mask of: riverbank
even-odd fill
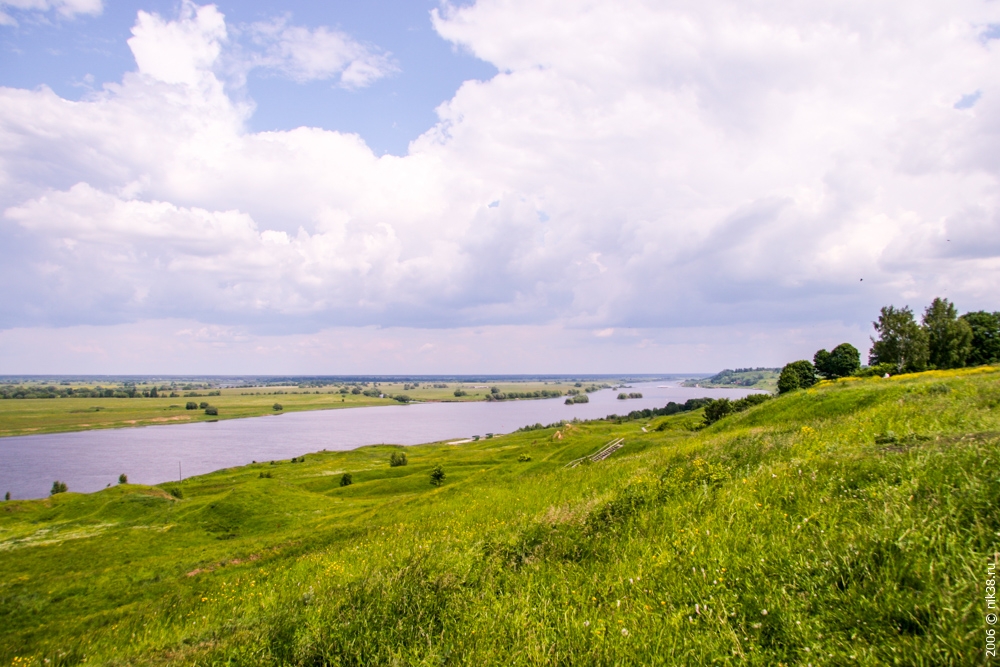
[[[735,399],[746,393],[742,390],[697,390],[638,383],[644,399],[617,400],[615,390],[591,392],[587,403],[566,405],[564,399],[449,402],[426,402],[370,406],[356,409],[311,410],[291,411],[256,417],[196,423],[172,423],[151,428],[121,428],[0,438],[0,493],[10,491],[14,498],[45,497],[55,479],[67,483],[72,491],[96,491],[116,482],[118,475],[125,472],[134,483],[152,484],[263,460],[290,458],[309,451],[339,451],[379,443],[407,445],[508,433],[526,425],[578,419],[592,419],[644,409],[661,408],[671,401],[679,403],[704,396]]]
[[[784,395],[699,431],[700,413],[618,423],[599,421],[519,433],[459,445],[379,446],[264,462],[152,487],[124,485],[93,493],[0,504],[0,661],[105,664],[310,664],[473,663],[482,665],[712,663],[779,664],[971,664],[982,657],[981,575],[995,548],[1000,511],[1000,372],[977,369],[828,383]],[[620,438],[625,445],[605,460],[567,469],[566,465]],[[391,468],[389,455],[404,450],[409,464]],[[440,465],[444,484],[433,486],[430,473]]]
[[[591,382],[494,382],[480,381],[473,383],[414,383],[400,382],[343,384],[335,387],[303,388],[292,386],[209,388],[192,391],[179,390],[165,396],[125,398],[62,397],[54,398],[16,398],[0,400],[0,437],[172,424],[195,423],[306,411],[394,405],[413,402],[484,402],[494,386],[504,396],[547,392],[565,394],[607,384]],[[94,386],[77,383],[71,387],[90,389]],[[215,414],[206,413],[206,406],[215,407]],[[192,403],[197,407],[188,410],[187,403]],[[506,400],[532,400],[523,398]]]

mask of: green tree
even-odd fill
[[[944,369],[964,367],[972,346],[972,330],[968,322],[959,318],[955,306],[946,299],[935,298],[925,311],[922,321],[928,338],[928,360],[931,368]]]
[[[1000,363],[1000,312],[974,311],[962,315],[960,319],[966,322],[970,327],[972,333],[971,348],[966,363],[972,366]]]
[[[345,472],[342,476],[340,480],[340,486],[345,487],[351,485],[353,482],[353,478],[351,473]]]
[[[283,411],[283,405],[279,403],[274,403],[272,407],[273,411]]]
[[[816,381],[816,370],[812,363],[807,360],[800,360],[784,365],[777,381],[779,393],[786,393],[795,389],[811,387]]]
[[[732,402],[727,397],[712,401],[712,402],[705,406],[704,419],[704,424],[707,426],[712,424],[733,412]]]
[[[813,362],[816,369],[825,379],[833,379],[852,375],[860,369],[860,353],[856,348],[848,343],[842,343],[829,352],[824,349],[819,350],[814,356]]]
[[[120,484],[124,484],[128,483],[128,479],[126,474],[124,473],[123,473],[119,475],[118,482]]]
[[[443,483],[446,476],[441,465],[437,463],[432,469],[430,473],[430,483],[434,486],[441,486]]]
[[[55,495],[59,493],[63,493],[68,491],[68,487],[66,483],[56,480],[58,481],[54,481],[52,487],[50,491],[50,495]]]
[[[872,338],[873,345],[869,355],[869,365],[888,363],[895,367],[897,373],[922,371],[926,368],[929,354],[927,332],[917,324],[909,307],[898,309],[890,305],[881,309],[879,319],[872,324],[879,335],[878,339]]]
[[[395,467],[406,466],[408,462],[407,455],[403,452],[393,452],[390,456],[389,462],[391,467]]]

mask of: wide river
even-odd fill
[[[547,424],[574,418],[594,419],[639,409],[662,407],[670,400],[680,403],[699,396],[738,398],[751,392],[741,389],[682,388],[677,381],[632,383],[626,392],[642,392],[643,399],[617,400],[618,390],[603,390],[589,394],[589,404],[564,405],[565,398],[491,402],[433,403],[309,411],[221,421],[0,438],[0,494],[9,491],[13,499],[46,497],[54,480],[64,481],[71,491],[92,492],[117,482],[119,473],[126,473],[131,483],[154,484],[179,478],[179,473],[187,477],[256,461],[284,459],[321,450],[347,450],[370,444],[414,444],[462,439],[477,435],[509,433],[522,426],[537,423]]]

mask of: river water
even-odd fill
[[[477,435],[509,433],[522,426],[537,423],[547,424],[573,418],[594,419],[639,409],[662,407],[670,400],[680,403],[699,396],[738,398],[751,392],[741,389],[682,388],[677,381],[632,383],[626,392],[642,392],[643,399],[617,400],[618,390],[607,389],[589,394],[589,404],[564,405],[565,398],[498,402],[430,403],[311,411],[220,421],[0,438],[0,494],[9,491],[13,499],[46,497],[54,479],[66,482],[70,491],[91,492],[116,483],[119,473],[126,473],[131,483],[154,484],[257,461],[278,460],[322,450],[344,450],[380,443],[408,445],[468,438]]]

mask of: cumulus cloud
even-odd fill
[[[153,318],[193,318],[207,324],[302,332],[346,325],[418,327],[561,326],[587,331],[586,340],[612,340],[629,327],[791,326],[833,319],[866,324],[879,304],[926,301],[943,290],[963,308],[996,307],[1000,248],[976,238],[997,232],[1000,161],[1000,43],[987,28],[1000,22],[1000,5],[972,0],[819,7],[783,0],[755,3],[567,3],[543,0],[483,0],[433,13],[440,36],[496,65],[501,73],[488,81],[468,81],[437,110],[441,121],[412,143],[407,157],[375,156],[359,136],[316,128],[254,133],[245,128],[252,107],[229,95],[219,75],[236,32],[215,8],[185,4],[174,20],[140,12],[130,43],[138,70],[80,103],[61,99],[49,90],[0,89],[0,279],[19,288],[0,294],[0,327],[125,322]],[[282,20],[240,29],[264,65],[301,81],[326,77],[350,88],[392,72],[388,55],[332,30],[297,28]],[[972,91],[980,93],[973,104],[956,104]]]

